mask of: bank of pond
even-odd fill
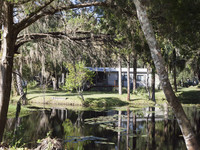
[[[8,144],[10,148],[21,148],[34,149],[41,145],[43,141],[42,139],[54,139],[60,142],[62,149],[81,149],[94,150],[111,149],[115,150],[134,149],[144,149],[153,150],[157,149],[168,150],[186,150],[185,143],[175,117],[166,103],[152,107],[138,107],[128,106],[103,109],[99,109],[71,107],[48,107],[44,106],[42,107],[28,106],[30,111],[26,110],[27,114],[25,113],[21,116],[11,116],[7,121],[6,128],[4,133],[3,142]],[[200,133],[200,109],[195,106],[190,107],[183,107],[190,120],[195,132],[199,137]]]

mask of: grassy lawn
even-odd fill
[[[178,88],[178,92],[176,93],[175,93],[178,98],[183,105],[193,105],[200,106],[200,86],[191,86],[187,88],[186,87],[182,88]],[[157,91],[156,94],[156,100],[158,103],[162,103],[162,102],[166,101],[165,98],[165,96],[162,90],[161,91]]]
[[[16,106],[18,105],[11,104],[10,103],[9,108],[7,116],[8,114],[8,118],[14,118],[16,114]],[[29,114],[30,110],[30,109],[25,106],[23,106],[22,108],[21,106],[20,116],[24,116],[28,114]]]
[[[188,88],[183,88],[178,91],[177,94],[177,95],[179,99],[182,104],[191,104],[200,105],[200,87],[198,86],[192,86]]]
[[[34,103],[43,104],[44,101],[46,105],[47,104],[51,104],[66,105],[82,105],[81,101],[77,93],[68,93],[65,91],[59,91],[47,90],[44,92],[38,88],[36,89],[29,89],[28,92],[27,96],[29,104],[30,103]],[[124,94],[120,95],[118,93],[114,92],[107,92],[89,91],[85,91],[84,93],[84,97],[86,101],[86,105],[102,107],[103,106],[118,106],[128,104],[126,99],[128,95]],[[131,94],[131,98],[130,103],[133,104],[137,101],[140,103],[144,103],[145,98],[146,99],[143,95],[137,94],[139,95],[135,95]],[[16,102],[21,97],[17,96],[16,97],[12,97],[11,100],[12,101]]]
[[[85,101],[86,106],[102,107],[119,106],[125,105],[128,104],[135,106],[145,105],[149,106],[154,104],[154,102],[147,100],[148,98],[148,94],[143,92],[139,92],[136,94],[131,94],[131,98],[130,102],[127,102],[126,97],[127,99],[127,94],[125,93],[121,95],[120,95],[116,92],[107,92],[89,91],[85,91],[84,94]],[[32,103],[43,104],[45,101],[45,104],[62,105],[81,106],[82,104],[78,94],[74,93],[66,93],[66,91],[58,91],[48,90],[44,91],[38,88],[36,89],[29,89],[28,92],[27,96],[29,104]],[[179,98],[182,104],[200,104],[200,88],[196,86],[194,87],[185,88],[177,89],[180,91],[175,94],[179,97]],[[158,91],[156,91],[156,103],[161,104],[165,102],[166,102],[164,94],[162,90]],[[15,102],[19,99],[19,96],[15,97],[12,97],[11,100]]]

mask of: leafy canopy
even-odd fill
[[[86,83],[91,84],[92,84],[92,79],[94,75],[94,73],[85,67],[85,63],[83,62],[79,62],[74,65],[72,64],[67,64],[66,67],[68,68],[69,72],[68,77],[67,75],[66,83],[65,87],[66,89],[71,91],[75,89],[79,93],[83,91],[86,84]]]

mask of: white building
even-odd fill
[[[107,68],[109,67],[103,68],[97,68],[87,67],[89,70],[97,72],[96,73],[96,75],[94,79],[94,84],[97,86],[110,86],[117,87],[118,85],[119,68]],[[147,68],[137,68],[137,87],[143,87],[147,86],[147,82],[148,82],[148,86],[151,86],[151,73],[150,71],[148,75],[147,72]],[[127,68],[122,68],[122,86],[125,87],[127,86]],[[133,86],[133,68],[130,68],[130,81],[131,89]],[[160,83],[159,80],[158,75],[156,75],[155,80],[155,85],[157,89]]]

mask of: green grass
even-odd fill
[[[8,117],[9,118],[14,118],[16,113],[16,106],[18,105],[12,104],[9,105],[8,114],[7,113]],[[30,110],[30,109],[24,106],[21,107],[20,116],[25,116],[29,114]]]
[[[178,91],[177,95],[179,99],[182,104],[200,104],[200,90],[199,86],[192,86],[188,88],[185,88],[179,89],[179,93]]]
[[[66,91],[60,91],[46,90],[45,92],[41,90],[38,88],[34,89],[29,89],[27,95],[29,105],[31,103],[43,104],[44,101],[46,103],[44,104],[62,105],[81,106],[82,104],[78,94],[74,93],[66,93]],[[102,106],[106,107],[115,106],[119,106],[123,105],[128,104],[126,98],[127,100],[127,95],[126,93],[121,95],[115,92],[106,92],[90,91],[86,91],[83,93],[86,103],[86,105],[89,106],[89,105],[94,106],[102,107]],[[130,103],[132,103],[137,100],[145,100],[145,98],[141,95],[131,95],[130,99],[131,97]],[[17,96],[16,97],[12,97],[11,100],[12,101],[16,102],[21,97]]]
[[[81,101],[78,99],[78,95],[75,93],[67,93],[64,91],[58,91],[48,90],[44,91],[38,88],[34,89],[29,89],[27,93],[28,104],[29,103],[33,103],[44,104],[42,103],[49,104],[56,104],[63,105],[61,104],[72,105],[81,105]],[[18,101],[20,97],[18,96],[11,98],[11,101]]]
[[[131,101],[127,102],[127,94],[125,93],[121,95],[120,95],[116,92],[111,92],[113,91],[108,92],[92,91],[86,91],[83,93],[85,100],[85,104],[86,106],[99,107],[103,107],[122,106],[128,104],[132,106],[142,107],[145,106],[153,106],[154,102],[147,100],[148,98],[148,94],[143,92],[138,92],[135,94],[131,94],[130,100]],[[46,105],[67,106],[82,106],[82,104],[78,94],[74,93],[66,93],[66,91],[54,91],[49,89],[44,92],[44,91],[38,88],[34,88],[36,89],[29,89],[28,92],[27,96],[29,104],[35,104],[39,105],[43,104],[44,101]],[[179,92],[176,93],[182,104],[200,104],[200,88],[197,86],[193,87],[185,88],[178,88]],[[158,104],[162,104],[166,102],[165,96],[162,90],[158,91],[156,91],[156,103]],[[11,97],[12,101],[18,101],[19,97],[19,96],[15,97]]]
[[[116,97],[104,97],[102,98],[87,98],[85,101],[84,105],[87,106],[102,107],[108,107],[117,106],[121,106],[129,104],[128,102],[123,101]]]

